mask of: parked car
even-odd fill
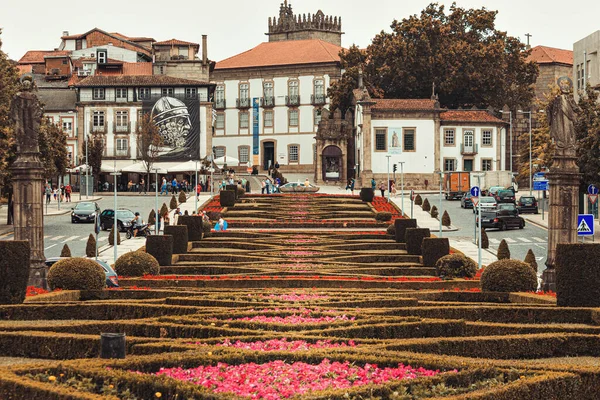
[[[518,214],[519,212],[515,204],[513,203],[498,203],[497,208],[497,210],[508,211],[515,214]]]
[[[119,287],[119,283],[117,274],[112,268],[112,267],[105,262],[101,260],[94,260],[102,267],[105,273],[106,279],[106,287]],[[45,264],[49,269],[52,265],[65,257],[54,257],[46,259]]]
[[[479,197],[479,199],[478,203],[476,207],[473,207],[473,213],[479,212],[478,211],[479,207],[481,207],[482,211],[487,210],[495,210],[497,206],[497,203],[495,198],[491,196],[481,196],[483,197]]]
[[[117,222],[119,231],[124,232],[131,226],[131,222],[135,217],[134,213],[130,210],[126,209],[117,209]],[[111,230],[114,223],[114,218],[115,214],[113,209],[104,209],[100,215],[100,230]]]
[[[503,190],[506,188],[502,186],[491,186],[487,191],[487,195],[490,196],[494,196],[499,192],[497,191]]]
[[[96,202],[79,202],[72,210],[71,215],[71,219],[72,223],[83,222],[94,222],[96,213],[100,213],[100,208]]]
[[[469,208],[473,208],[473,204],[471,198],[471,194],[469,193],[464,193],[460,200],[461,204],[461,208],[465,208],[465,209]]]
[[[525,220],[518,215],[518,210],[515,209],[511,211],[504,209],[494,210],[488,211],[490,210],[483,211],[482,208],[481,219],[481,224],[483,228],[495,228],[501,230],[512,228],[516,228],[523,229],[525,225]],[[479,223],[478,219],[476,223]]]
[[[517,208],[520,213],[532,213],[537,214],[539,213],[537,199],[533,196],[521,196],[517,203]]]
[[[511,188],[512,189],[507,189],[499,190],[494,197],[498,203],[514,203],[515,201],[515,193],[513,189]]]

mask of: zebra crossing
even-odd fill
[[[489,238],[489,243],[492,244],[499,245],[502,239],[503,239],[509,244],[536,244],[534,243],[543,244],[547,244],[548,238],[546,237],[542,238],[533,236],[535,237],[530,237],[504,238],[496,239],[498,238]]]
[[[89,239],[89,234],[84,236],[78,235],[73,236],[59,235],[45,235],[44,240],[45,244],[49,244],[49,246],[45,247],[45,250],[54,247],[58,244],[70,243],[77,241],[85,242]],[[100,243],[108,240],[108,234],[98,236],[98,243]],[[11,240],[15,237],[12,233],[2,237],[1,240]],[[57,242],[52,244],[48,242]],[[124,240],[124,238],[121,239]]]

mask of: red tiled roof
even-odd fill
[[[18,62],[20,64],[43,63],[46,56],[66,56],[70,54],[70,51],[50,51],[30,50],[25,53]]]
[[[342,47],[317,39],[310,40],[299,40],[268,42],[262,43],[255,47],[247,51],[221,61],[216,64],[215,70],[221,70],[238,68],[259,67],[286,65],[321,63],[338,63],[340,60],[339,53],[342,49]]]
[[[82,80],[74,86],[81,87],[112,87],[135,86],[196,86],[207,85],[210,83],[200,81],[184,79],[161,75],[98,75],[94,76],[90,76]]]
[[[537,46],[532,48],[530,56],[528,57],[528,61],[532,61],[538,64],[546,64],[557,63],[564,64],[573,65],[573,51],[555,48],[544,46]]]
[[[446,122],[483,122],[488,123],[501,124],[505,122],[493,116],[484,110],[449,110],[447,111],[441,112],[440,117],[441,121]]]
[[[371,99],[376,103],[372,107],[372,109],[379,110],[431,110],[435,109],[435,105],[436,101],[429,99]]]
[[[191,45],[194,46],[199,47],[199,44],[180,40],[176,39],[170,39],[170,40],[158,42],[154,42],[153,45],[167,45],[176,46],[180,45],[183,46],[187,46]]]

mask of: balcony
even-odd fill
[[[243,109],[247,109],[251,107],[251,99],[249,98],[240,98],[236,99],[236,108]]]
[[[115,149],[114,152],[114,156],[117,157],[122,157],[129,158],[129,149]]]
[[[261,98],[261,107],[266,108],[271,108],[275,106],[275,97],[273,96],[265,96]]]
[[[461,154],[464,155],[474,155],[478,153],[478,144],[467,146],[466,147],[464,143],[462,144],[461,145]]]
[[[218,99],[214,101],[214,108],[217,110],[221,110],[226,108],[226,100],[224,99]]]
[[[90,123],[90,132],[93,133],[106,133],[106,125],[95,125],[92,123]]]
[[[114,123],[113,128],[113,132],[116,133],[130,133],[131,131],[131,122],[127,122],[126,124],[120,124]]]
[[[326,104],[326,95],[324,94],[314,94],[316,95],[311,95],[311,104],[314,105],[322,105]]]
[[[286,105],[289,106],[299,106],[300,104],[300,96],[298,95],[289,95],[291,96],[286,96]]]

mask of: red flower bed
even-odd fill
[[[42,288],[38,288],[34,286],[27,286],[26,293],[26,297],[32,297],[37,295],[49,293],[49,291]],[[61,289],[56,289],[59,290]]]
[[[373,200],[372,205],[377,212],[390,212],[392,215],[392,224],[395,219],[404,218],[401,213],[399,209],[392,203],[387,201],[385,197],[379,197],[375,196]]]
[[[255,276],[251,277],[247,276],[241,277],[219,276],[187,275],[144,275],[142,279],[153,280],[233,280],[237,281],[250,280],[326,280],[355,281],[394,282],[435,282],[442,280],[438,277],[389,277],[352,277],[330,276]]]

